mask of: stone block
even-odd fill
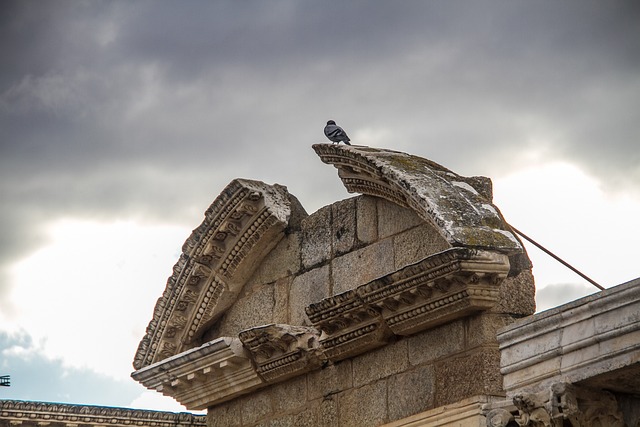
[[[285,415],[260,423],[255,425],[255,427],[315,427],[318,425],[317,420],[317,412],[310,408],[296,414]]]
[[[377,199],[378,227],[378,238],[383,239],[419,225],[425,222],[411,209],[405,208],[384,199]]]
[[[379,349],[369,352],[357,357],[352,360],[353,368],[353,383],[354,387],[358,387],[406,370],[409,365],[407,351],[407,340],[401,340],[394,343],[389,344]]]
[[[241,415],[242,425],[245,426],[252,425],[262,420],[266,420],[274,412],[271,406],[270,389],[264,389],[248,395],[242,398],[242,411]]]
[[[432,225],[427,223],[405,231],[393,237],[396,269],[400,269],[408,265],[419,261],[429,256],[452,247],[438,232]]]
[[[427,365],[393,376],[388,379],[388,404],[389,420],[392,421],[407,417],[427,410],[434,407],[435,377],[433,366]]]
[[[207,409],[207,427],[238,427],[242,425],[242,402],[238,400],[234,400]]]
[[[218,336],[235,336],[241,331],[259,325],[271,323],[274,315],[274,287],[269,284],[250,289],[252,292],[239,298],[233,306],[226,312],[219,325]]]
[[[370,244],[377,240],[378,238],[377,198],[369,196],[361,196],[356,199],[356,215],[357,237],[358,241],[365,244]]]
[[[359,388],[355,388],[340,394],[338,400],[338,426],[377,426],[383,424],[387,419],[387,394],[386,381],[382,380]]]
[[[436,389],[435,400],[435,405],[440,406],[449,404],[477,395],[498,395],[503,393],[502,384],[502,377],[500,373],[500,353],[497,347],[490,347],[480,348],[460,356],[442,359],[435,364]]]
[[[317,427],[333,427],[338,425],[338,410],[337,397],[333,396],[329,396],[329,397],[322,399],[317,409]]]
[[[499,296],[497,305],[491,309],[491,312],[511,314],[518,317],[532,315],[535,311],[535,291],[534,278],[531,270],[524,270],[514,277],[507,277],[500,286]]]
[[[333,294],[338,294],[355,288],[394,271],[393,241],[387,239],[349,253],[334,259],[332,264],[334,285]]]
[[[493,345],[497,345],[497,331],[515,320],[510,315],[493,313],[480,313],[467,319],[465,323],[466,344],[466,348],[473,348],[479,346],[488,344]]]
[[[317,302],[330,295],[330,270],[329,265],[325,265],[298,276],[293,279],[289,296],[289,315],[291,324],[310,326],[311,324],[308,319],[305,312],[305,308],[312,303]]]
[[[301,243],[300,241],[302,267],[306,270],[324,263],[328,261],[331,257],[332,252],[331,243],[332,245],[331,226],[332,208],[329,204],[301,221]]]
[[[274,413],[294,412],[297,410],[302,410],[307,403],[307,380],[306,376],[299,376],[291,379],[287,381],[273,386],[269,391]]]
[[[333,249],[334,256],[346,253],[353,249],[356,239],[356,202],[355,197],[337,202],[332,205],[332,227]]]
[[[264,284],[273,282],[281,278],[297,274],[301,268],[300,241],[301,237],[301,233],[294,233],[284,237],[270,253],[265,258],[249,280],[248,284]]]
[[[308,395],[309,400],[324,398],[338,393],[353,387],[352,372],[352,364],[351,360],[345,360],[335,364],[331,364],[320,370],[313,371],[308,374]]]
[[[274,290],[274,309],[273,322],[275,323],[290,324],[289,303],[289,299],[290,289],[294,278],[290,276],[278,280],[273,284]]]
[[[416,365],[432,363],[439,359],[452,356],[463,351],[465,343],[465,337],[464,320],[458,320],[417,334],[407,338],[409,363],[412,365]]]

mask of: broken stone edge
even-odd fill
[[[473,247],[494,250],[510,255],[523,253],[523,245],[505,221],[499,210],[492,202],[492,191],[490,179],[485,177],[463,177],[430,160],[396,151],[360,146],[347,146],[332,144],[314,144],[313,148],[324,163],[331,164],[338,169],[338,174],[348,191],[384,198],[399,205],[414,210],[422,219],[433,223],[447,241],[453,246]]]

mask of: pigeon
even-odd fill
[[[347,145],[351,145],[350,140],[346,133],[341,127],[336,125],[335,121],[329,120],[326,125],[324,129],[324,133],[327,138],[334,143],[338,143],[343,142]]]

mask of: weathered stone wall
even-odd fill
[[[511,321],[510,316],[491,313],[469,317],[399,340],[384,347],[291,380],[265,388],[246,397],[242,397],[209,409],[209,426],[261,426],[274,425],[291,426],[296,425],[319,426],[374,426],[401,419],[437,407],[454,403],[471,396],[503,394],[499,369],[499,353],[495,342],[495,330]]]
[[[502,283],[500,303],[490,311],[454,321],[393,342],[381,348],[268,387],[208,409],[209,426],[289,426],[297,425],[320,426],[368,426],[379,425],[476,395],[501,395],[502,391],[496,330],[512,322],[514,318],[531,314],[535,311],[533,280],[529,269],[509,278]],[[431,224],[427,224],[412,211],[382,199],[368,196],[359,196],[338,202],[298,221],[293,221],[287,235],[260,265],[234,305],[204,337],[205,341],[220,336],[235,336],[242,330],[269,323],[282,323],[294,325],[310,325],[304,309],[310,304],[351,289],[449,248],[449,244]]]
[[[451,247],[432,225],[427,224],[412,211],[385,200],[368,196],[359,196],[334,203],[293,224],[287,235],[266,258],[246,285],[242,295],[224,317],[206,337],[204,341],[219,336],[234,336],[244,329],[267,323],[283,323],[295,325],[310,325],[305,313],[305,307],[324,298],[349,290],[422,259],[427,256]]]

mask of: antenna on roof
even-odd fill
[[[10,376],[8,375],[2,375],[4,376],[0,376],[0,386],[4,386],[9,387],[10,385]]]
[[[593,280],[559,257],[520,231],[513,226],[509,225],[510,228],[516,233],[540,249],[558,261],[571,270],[579,275],[593,285],[601,290],[605,290],[605,288]]]

